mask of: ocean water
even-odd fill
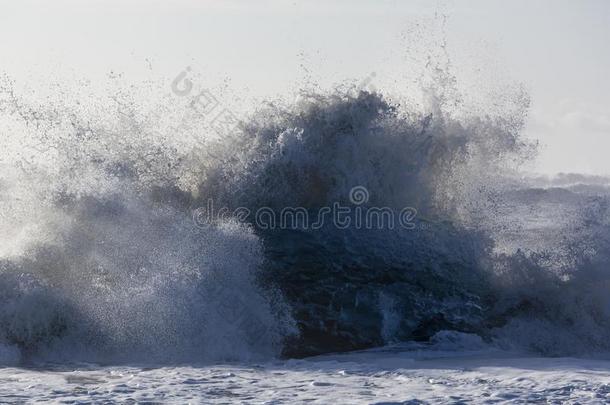
[[[346,386],[362,389],[353,402],[382,402],[377,376],[391,373],[388,401],[401,399],[400,384],[417,374],[421,384],[460,384],[448,371],[437,378],[436,367],[455,367],[453,360],[413,364],[413,350],[429,350],[445,338],[453,342],[449,351],[467,356],[474,341],[479,352],[460,375],[473,384],[492,384],[493,375],[479,356],[527,360],[498,360],[514,379],[519,367],[572,366],[569,360],[543,360],[543,356],[605,358],[610,347],[608,179],[571,174],[549,178],[526,175],[519,168],[533,156],[536,146],[522,136],[528,105],[527,98],[517,98],[510,109],[483,114],[466,112],[447,100],[444,81],[438,81],[422,105],[359,89],[303,92],[295,102],[271,101],[238,118],[233,113],[211,120],[200,96],[182,95],[163,87],[113,87],[103,96],[75,92],[68,99],[60,90],[43,99],[18,90],[7,76],[0,85],[0,111],[3,137],[0,178],[0,358],[6,400],[26,400],[54,387],[49,400],[76,400],[88,394],[123,400],[193,400],[257,402],[260,395],[273,403],[330,399],[323,391],[343,384],[326,361],[309,356],[393,346],[375,361],[375,350],[364,353],[377,366],[361,375],[351,362],[343,376],[360,375]],[[594,402],[608,397],[607,373],[594,371],[595,381],[584,382],[586,369],[572,380]],[[539,371],[548,384],[540,389],[573,392],[570,381],[558,388],[554,375]],[[388,353],[394,353],[400,369],[423,367],[428,371],[386,372]],[[521,391],[499,399],[522,398],[529,385],[515,380]],[[582,360],[583,367],[606,368],[604,361]],[[298,387],[294,398],[277,394]],[[262,391],[248,388],[248,384],[267,384]],[[205,395],[192,387],[209,386]]]
[[[610,364],[607,360],[558,357],[540,357],[525,353],[509,352],[486,346],[472,336],[457,336],[445,331],[433,344],[411,344],[387,346],[383,348],[302,359],[204,364],[143,366],[135,364],[123,365],[105,365],[85,363],[32,365],[28,367],[4,367],[0,372],[1,402],[24,403],[39,401],[58,403],[130,403],[289,404],[294,403],[383,404],[528,403],[534,402],[603,404],[610,400],[610,379],[607,371]]]

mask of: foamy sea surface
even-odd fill
[[[0,401],[10,403],[33,403],[39,401],[49,401],[57,403],[187,403],[226,404],[358,404],[555,403],[603,404],[610,402],[610,360],[567,358],[541,358],[500,351],[478,351],[446,352],[407,351],[389,347],[380,349],[342,355],[329,355],[301,360],[278,361],[258,364],[220,364],[204,366],[149,367],[127,366],[103,366],[91,364],[57,365],[47,364],[29,368],[4,368],[0,370]]]

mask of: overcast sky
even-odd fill
[[[334,1],[152,1],[0,0],[0,70],[21,81],[76,76],[102,81],[109,71],[124,72],[126,76],[140,77],[146,74],[173,77],[188,65],[214,83],[227,79],[230,86],[258,96],[270,96],[291,92],[305,76],[313,78],[322,85],[329,85],[346,79],[359,80],[375,72],[376,87],[402,88],[401,82],[408,82],[416,48],[426,47],[428,25],[439,25],[434,12],[448,15],[446,33],[449,52],[456,71],[471,80],[523,82],[533,99],[527,136],[538,138],[543,146],[536,168],[540,173],[577,172],[610,175],[610,78],[610,2],[602,0],[564,1],[397,1],[338,0]]]

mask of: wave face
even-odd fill
[[[609,350],[608,253],[608,203],[606,183],[573,176],[574,184],[540,179],[523,180],[514,169],[532,155],[532,146],[520,137],[528,102],[507,113],[472,115],[448,107],[448,101],[432,92],[425,107],[394,103],[379,93],[335,91],[304,93],[296,103],[271,102],[259,108],[228,133],[217,134],[189,97],[163,96],[154,85],[127,88],[118,86],[105,97],[89,96],[84,85],[70,91],[71,98],[56,92],[41,104],[18,92],[7,77],[0,88],[4,156],[1,161],[0,276],[0,354],[5,362],[34,360],[120,362],[184,362],[300,356],[370,347],[407,340],[426,341],[442,330],[473,333],[502,346],[532,349],[549,355]],[[336,220],[313,226],[271,227],[236,212],[278,211],[297,207],[311,216],[335,204],[358,209],[381,208],[395,217],[407,206],[415,213],[407,226],[337,226]],[[204,224],[199,221],[202,206],[210,213],[210,200],[224,215]],[[355,187],[366,193],[364,199],[353,201]]]

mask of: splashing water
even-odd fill
[[[405,340],[427,340],[444,329],[473,333],[498,344],[538,350],[550,354],[608,350],[607,249],[607,189],[584,192],[581,185],[550,188],[521,178],[516,169],[532,155],[533,147],[520,136],[528,106],[527,97],[519,96],[521,107],[503,114],[475,115],[449,106],[444,88],[452,83],[446,74],[427,88],[429,103],[416,107],[373,92],[323,91],[303,92],[296,103],[271,102],[255,110],[230,134],[218,137],[185,97],[161,96],[156,85],[115,89],[103,97],[91,96],[84,85],[64,96],[59,89],[41,104],[4,77],[0,90],[2,132],[0,244],[0,353],[6,362],[30,359],[179,362],[297,356],[367,347]],[[192,211],[212,198],[218,207],[251,209],[297,207],[313,210],[339,202],[350,205],[349,192],[357,185],[368,191],[368,205],[397,210],[408,205],[417,209],[415,229],[340,229],[328,223],[320,229],[259,229],[254,223],[229,217],[203,228],[192,222]]]

